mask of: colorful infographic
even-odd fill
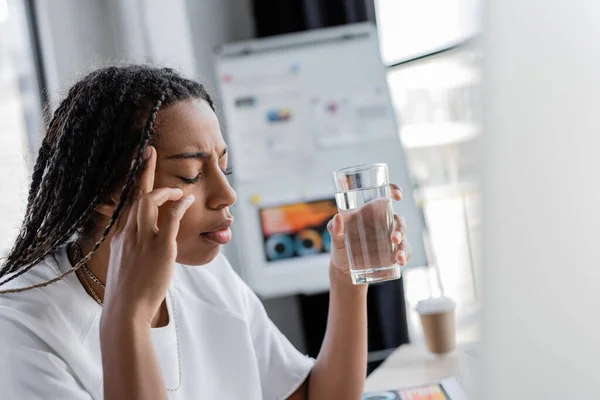
[[[261,226],[264,243],[264,250],[267,261],[276,261],[300,257],[307,257],[329,252],[331,244],[330,236],[327,230],[327,223],[337,212],[336,204],[334,199],[312,201],[281,205],[259,209]]]
[[[291,110],[287,108],[280,108],[276,109],[272,109],[267,112],[266,117],[267,122],[270,123],[284,122],[290,120],[292,116],[291,114]]]

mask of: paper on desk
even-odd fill
[[[455,378],[450,378],[442,381],[410,388],[388,390],[386,391],[374,391],[365,393],[362,400],[467,400],[466,396],[460,387]]]

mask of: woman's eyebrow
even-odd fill
[[[212,158],[212,154],[200,151],[201,152],[186,152],[173,155],[167,157],[166,159],[171,160],[180,160],[193,159],[208,160]],[[228,149],[226,146],[219,156],[219,159],[223,157],[228,151]]]

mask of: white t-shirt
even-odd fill
[[[170,318],[168,326],[152,329],[152,337],[170,400],[202,399],[285,399],[295,391],[308,376],[314,361],[298,352],[271,322],[259,300],[233,270],[224,256],[220,255],[202,268],[177,265],[166,299]],[[102,309],[86,292],[75,275],[71,274],[61,281],[40,289],[0,296],[0,398],[5,399],[70,399],[103,399],[103,381],[99,337],[99,322]],[[20,287],[50,279],[71,268],[65,246],[28,272],[3,287]]]

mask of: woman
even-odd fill
[[[349,278],[341,218],[337,215],[328,226],[333,241],[330,269],[331,295],[328,328],[322,349],[316,361],[300,355],[269,320],[259,300],[239,278],[218,250],[231,239],[231,207],[237,198],[226,178],[228,157],[211,98],[200,84],[183,78],[171,70],[140,66],[100,68],[73,86],[51,120],[35,165],[23,228],[0,273],[0,386],[5,399],[312,399],[358,399],[361,395],[366,365],[366,286],[353,286]],[[403,265],[408,259],[408,245],[402,241],[405,226],[401,222],[391,239],[399,245],[396,260]],[[399,201],[401,194],[396,187],[393,196]]]

